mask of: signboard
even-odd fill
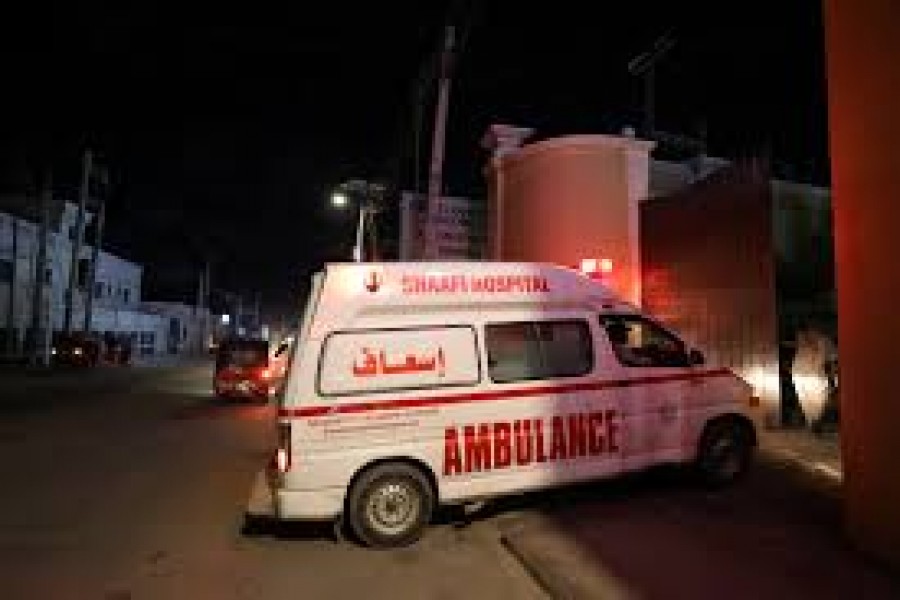
[[[481,211],[470,198],[444,196],[439,199],[436,214],[431,225],[437,247],[437,259],[449,260],[478,258],[482,255],[481,242],[483,237]],[[427,210],[427,199],[425,195],[404,192],[401,197],[401,231],[400,260],[421,260],[425,255]]]

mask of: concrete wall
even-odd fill
[[[827,74],[838,299],[841,402],[841,440],[845,478],[844,491],[848,529],[859,544],[900,568],[900,480],[896,464],[900,454],[900,380],[897,376],[898,347],[900,320],[897,316],[897,295],[900,290],[900,267],[897,260],[897,244],[900,233],[900,177],[897,172],[900,159],[900,73],[895,58],[900,55],[900,4],[893,0],[825,0]]]
[[[595,135],[562,137],[535,143],[494,158],[487,169],[489,195],[487,243],[494,259],[546,262],[577,267],[583,258],[611,258],[614,268],[610,283],[622,296],[635,303],[640,301],[638,233],[638,203],[647,195],[649,154],[653,144],[631,138]]]

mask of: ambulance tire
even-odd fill
[[[701,438],[695,466],[702,484],[708,487],[717,488],[726,486],[735,482],[745,475],[750,466],[753,450],[752,432],[748,431],[746,426],[737,420],[725,419],[714,421],[707,426]]]
[[[352,485],[347,502],[347,518],[353,531],[362,543],[373,548],[392,548],[410,545],[419,539],[430,521],[435,501],[433,489],[426,475],[413,465],[401,462],[391,462],[379,464],[363,472]]]

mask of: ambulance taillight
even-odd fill
[[[278,444],[274,458],[275,468],[279,474],[285,474],[290,470],[292,463],[291,440],[291,427],[290,423],[280,423],[278,430]]]

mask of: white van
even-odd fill
[[[323,520],[345,518],[362,541],[371,546],[402,546],[418,538],[437,504],[474,502],[493,497],[613,475],[661,463],[695,463],[705,478],[720,484],[732,481],[746,470],[756,438],[750,410],[754,403],[751,388],[728,370],[704,365],[702,355],[632,306],[617,299],[605,286],[575,270],[538,263],[334,263],[315,276],[279,406],[279,445],[266,479],[272,512],[279,519]]]

